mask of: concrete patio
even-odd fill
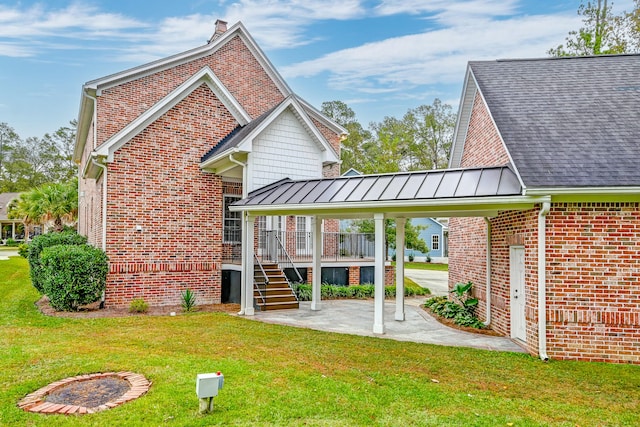
[[[439,345],[468,347],[480,349],[526,353],[524,349],[508,338],[465,332],[445,326],[433,318],[420,307],[426,298],[407,298],[405,308],[405,321],[394,321],[395,301],[391,300],[386,301],[384,306],[385,318],[385,334],[374,334],[371,327],[374,316],[374,304],[372,300],[331,300],[321,301],[321,311],[311,311],[311,302],[300,302],[300,309],[258,312],[245,318],[265,322],[313,329],[323,331],[374,337]]]

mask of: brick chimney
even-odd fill
[[[211,38],[209,39],[208,43],[210,43],[219,37],[224,33],[227,31],[227,22],[219,19],[215,21],[215,31]]]

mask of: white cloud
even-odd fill
[[[21,9],[17,6],[13,8],[5,6],[0,6],[0,37],[17,40],[37,36],[71,37],[66,31],[72,31],[74,37],[83,36],[89,38],[107,35],[117,35],[121,30],[130,29],[140,29],[148,26],[137,20],[118,14],[100,12],[96,7],[79,4],[73,4],[63,9],[57,10],[47,10],[41,5],[36,5],[29,8]]]
[[[566,35],[566,29],[576,27],[576,18],[572,16],[551,15],[547,16],[530,16],[499,20],[480,19],[433,31],[393,38],[327,54],[319,58],[283,67],[281,71],[285,78],[308,77],[328,72],[330,85],[337,89],[357,89],[368,94],[373,86],[377,90],[405,90],[409,87],[432,84],[447,84],[459,82],[467,60],[474,60],[504,58],[545,56],[547,50]]]
[[[230,5],[225,14],[225,18],[231,23],[241,21],[248,27],[265,49],[294,47],[308,44],[313,41],[305,31],[305,27],[314,21],[329,20],[346,20],[365,16],[366,12],[359,0],[310,0],[306,1],[292,0],[277,1],[265,0],[241,0]]]

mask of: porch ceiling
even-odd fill
[[[420,171],[296,181],[285,179],[249,193],[248,197],[235,203],[229,209],[233,211],[245,211],[253,215],[313,215],[326,218],[366,218],[382,212],[389,217],[410,217],[495,216],[499,210],[523,210],[531,208],[537,203],[549,200],[545,197],[523,196],[522,186],[514,172],[507,166],[497,167]]]

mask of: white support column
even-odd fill
[[[385,287],[385,262],[386,254],[384,253],[385,245],[385,229],[384,214],[374,213],[375,231],[375,274],[374,313],[373,333],[378,334],[385,334],[384,317]]]
[[[242,217],[241,226],[241,285],[240,308],[239,315],[245,315],[246,296],[246,292],[247,286],[246,287],[247,277],[246,273],[247,257],[247,253],[246,249],[247,245],[246,233],[247,225],[247,216],[246,212],[241,212],[241,219]]]
[[[311,310],[316,311],[321,310],[321,270],[322,248],[322,220],[316,216],[312,216],[311,220],[313,236],[312,249],[313,258],[312,265],[312,295]]]
[[[246,257],[243,274],[245,289],[245,304],[244,313],[248,316],[253,316],[255,312],[254,307],[253,283],[254,273],[254,236],[255,216],[249,214],[246,217],[245,226],[246,224],[246,240],[243,244],[243,251],[246,255]]]
[[[406,218],[396,218],[396,302],[395,321],[405,321],[405,307],[404,284],[404,268],[405,228]]]

